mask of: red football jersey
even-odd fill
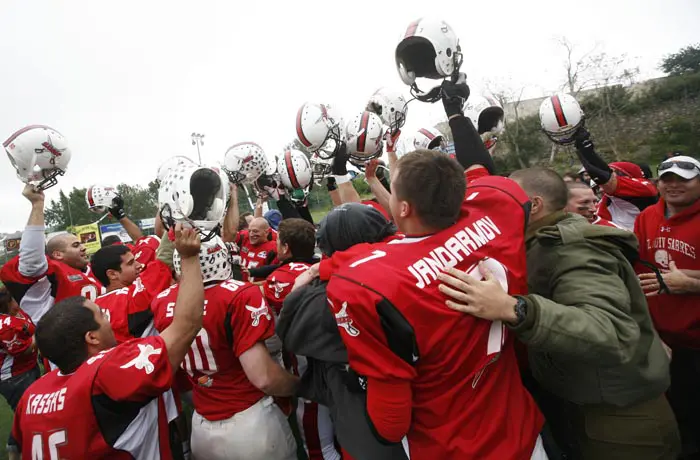
[[[612,222],[602,218],[600,216],[596,216],[595,220],[594,221],[590,223],[594,225],[595,225],[611,227],[622,229],[624,229],[622,227]]]
[[[251,245],[247,231],[235,239],[239,249],[239,254],[241,258],[241,266],[248,268],[255,268],[260,267],[274,263],[276,258],[276,252],[277,248],[275,240],[268,241],[255,245]],[[244,272],[244,279],[245,281],[247,276]],[[255,282],[255,278],[248,281]]]
[[[206,286],[203,326],[182,365],[193,383],[193,401],[196,411],[205,418],[212,421],[228,419],[237,413],[245,410],[266,395],[250,383],[242,367],[238,357],[258,342],[262,342],[274,334],[274,320],[258,286],[233,280]],[[172,322],[179,285],[174,285],[157,296],[152,305],[156,327],[160,332]]]
[[[667,219],[665,215],[665,204],[661,199],[656,205],[649,207],[640,214],[636,221],[634,230],[640,245],[640,259],[655,265],[660,269],[668,269],[671,261],[675,262],[677,269],[700,270],[700,261],[697,250],[700,246],[700,200],[691,207]],[[673,346],[700,349],[700,295],[694,294],[675,295],[661,294],[647,298],[650,312],[660,336],[669,346]],[[638,272],[650,272],[649,268],[637,264]]]
[[[135,339],[91,357],[70,375],[63,375],[57,370],[52,371],[31,385],[22,396],[14,417],[13,435],[20,446],[23,458],[32,459],[172,459],[163,401],[159,396],[171,387],[173,375],[164,341],[160,336],[143,339]]]
[[[151,236],[145,236],[141,238],[134,244],[126,244],[129,248],[138,262],[145,265],[156,259],[156,253],[161,241],[157,236],[153,235]]]
[[[22,310],[28,314],[35,323],[57,302],[72,296],[83,296],[94,301],[100,294],[104,293],[104,288],[96,279],[59,261],[47,257],[48,265],[47,272],[37,277],[25,277],[19,271],[19,256],[16,256],[0,269],[0,278]]]
[[[141,273],[131,286],[114,290],[97,298],[95,302],[103,311],[109,320],[116,339],[119,344],[133,338],[145,337],[156,333],[153,323],[153,314],[150,307],[153,299],[161,292],[170,286],[172,278],[170,267],[159,260],[152,260]]]
[[[303,262],[289,262],[279,267],[268,276],[264,285],[264,294],[265,298],[276,314],[279,314],[284,300],[291,290],[297,277],[309,268],[310,264]]]
[[[625,229],[631,231],[633,230],[635,220],[642,210],[655,203],[658,195],[656,187],[651,181],[641,178],[635,178],[617,175],[617,186],[615,192],[611,195],[605,194],[599,202],[596,214],[602,218],[612,222]]]
[[[514,349],[514,339],[500,321],[487,321],[451,310],[445,304],[446,297],[438,290],[437,274],[446,267],[455,267],[481,278],[477,264],[482,260],[512,295],[526,292],[526,267],[524,241],[528,197],[513,181],[500,177],[484,177],[469,184],[459,221],[453,226],[433,235],[406,238],[376,245],[372,251],[353,261],[333,275],[328,286],[328,298],[348,353],[351,367],[361,375],[389,382],[410,382],[412,389],[411,425],[406,438],[411,459],[529,459],[544,420],[536,405],[522,384]]]
[[[15,316],[0,314],[0,381],[8,380],[10,378],[24,373],[32,369],[37,366],[37,351],[28,351],[32,345],[35,328],[34,324],[27,314],[21,311]]]

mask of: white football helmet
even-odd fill
[[[379,88],[371,97],[365,109],[380,116],[382,121],[389,129],[392,133],[402,128],[405,123],[407,114],[407,101],[401,93],[387,88]]]
[[[415,150],[423,149],[432,150],[438,150],[445,151],[447,144],[446,139],[438,129],[433,127],[429,128],[421,128],[413,135],[413,146]]]
[[[291,191],[300,190],[304,191],[303,198],[299,199],[293,194],[290,194],[290,198],[294,201],[303,201],[308,194],[313,178],[312,168],[308,158],[303,152],[293,149],[287,149],[279,159],[277,168],[280,179],[285,188]]]
[[[585,119],[584,113],[576,99],[571,95],[562,93],[546,98],[541,104],[539,112],[541,127],[543,131],[552,142],[561,145],[567,145],[574,143],[574,134],[584,125]]]
[[[47,126],[41,125],[30,125],[15,132],[2,144],[20,180],[25,183],[30,184],[41,190],[45,190],[57,184],[57,177],[65,174],[71,158],[71,150],[67,145],[66,141],[62,134]]]
[[[349,121],[346,129],[347,137],[347,152],[350,158],[351,162],[360,164],[377,157],[381,156],[383,149],[383,138],[384,130],[382,122],[379,116],[374,113],[368,111],[364,111]]]
[[[85,197],[88,208],[92,212],[101,214],[107,212],[109,208],[113,206],[113,200],[120,195],[115,187],[109,186],[91,185],[86,191],[86,195]]]
[[[306,102],[299,108],[296,118],[296,138],[303,146],[311,152],[318,152],[319,156],[323,158],[330,158],[334,156],[341,142],[345,140],[345,130],[343,118],[338,111],[328,104],[319,104]]]
[[[492,98],[487,96],[472,95],[467,101],[464,106],[464,113],[472,122],[479,134],[490,132],[494,132],[498,134],[503,131],[505,113],[499,102]]]
[[[217,235],[206,241],[202,241],[200,248],[199,259],[204,284],[211,281],[224,281],[232,278],[232,256],[228,248],[221,238]],[[173,265],[176,273],[179,277],[182,273],[181,264],[181,257],[176,249],[173,254]]]
[[[411,86],[412,94],[422,94],[416,85],[416,78],[442,79],[458,72],[462,63],[462,55],[458,38],[453,30],[445,21],[431,18],[421,18],[409,24],[395,51],[395,59],[398,72],[403,82],[407,85]]]
[[[216,235],[224,219],[229,191],[229,185],[228,176],[219,168],[203,166],[192,164],[182,164],[172,169],[160,185],[159,192],[159,207],[161,217],[167,229],[179,222],[187,224],[191,227],[199,230],[203,237],[202,241],[208,241]]]
[[[236,184],[253,184],[269,167],[267,157],[264,151],[258,144],[251,142],[244,142],[233,145],[229,148],[225,154],[223,165],[223,169],[228,176],[230,181]]]
[[[183,156],[174,156],[164,161],[159,167],[157,174],[157,180],[161,183],[165,178],[170,170],[181,164],[195,164],[194,161],[187,157]]]

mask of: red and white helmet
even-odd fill
[[[318,152],[322,158],[329,158],[333,157],[341,143],[345,138],[345,129],[342,117],[338,111],[328,104],[319,104],[306,102],[299,108],[296,118],[296,138],[303,146],[311,152]]]
[[[265,173],[269,166],[266,154],[258,144],[251,142],[242,142],[232,146],[226,151],[222,168],[228,176],[230,181],[235,184],[253,184],[261,175]]]
[[[487,132],[494,132],[496,135],[502,132],[504,124],[504,110],[498,101],[493,98],[486,96],[472,95],[467,101],[464,106],[464,113],[472,122],[479,134],[483,134]]]
[[[400,92],[385,88],[379,88],[371,97],[367,105],[366,110],[379,115],[383,123],[388,126],[390,131],[394,132],[402,128],[405,123],[407,114],[407,102],[405,98]]]
[[[313,179],[312,167],[307,156],[301,151],[293,149],[287,149],[278,160],[277,171],[280,177],[282,184],[289,190],[305,190],[309,188]]]
[[[215,236],[224,219],[229,191],[229,183],[227,174],[221,169],[193,164],[181,164],[171,170],[160,184],[159,191],[159,208],[161,217],[166,227],[169,228],[179,222],[184,223],[193,228],[199,229],[203,236],[203,241],[207,241]]]
[[[446,146],[446,140],[442,133],[436,128],[433,127],[429,128],[421,128],[413,135],[413,146],[415,150],[423,149],[430,150],[445,150]]]
[[[570,144],[574,142],[574,134],[584,125],[585,119],[584,113],[576,99],[571,95],[562,93],[547,98],[542,102],[539,112],[541,127],[544,132],[551,141],[557,144],[564,145]]]
[[[398,72],[402,81],[412,87],[412,91],[419,92],[416,85],[416,78],[443,79],[459,71],[462,61],[462,55],[458,38],[455,32],[445,21],[431,18],[421,18],[409,24],[395,51],[395,59]]]
[[[30,184],[41,190],[47,189],[57,184],[57,177],[65,174],[71,158],[71,152],[63,135],[48,126],[40,125],[30,125],[15,132],[2,144],[20,180],[25,183]]]
[[[374,113],[368,111],[364,111],[349,121],[346,129],[347,137],[347,152],[351,160],[362,164],[366,161],[379,157],[382,153],[384,128],[380,117]]]
[[[107,212],[108,209],[113,206],[113,200],[120,195],[115,187],[109,186],[91,185],[86,191],[86,195],[85,197],[88,208],[92,212],[101,214]]]
[[[183,156],[173,156],[165,161],[159,166],[157,174],[157,181],[162,182],[165,178],[170,170],[179,165],[184,164],[195,164],[194,161],[187,157]]]
[[[220,236],[215,235],[210,240],[201,242],[199,257],[200,266],[204,283],[212,281],[224,281],[232,278],[232,257],[228,248]],[[182,272],[181,265],[181,257],[176,249],[173,254],[173,267],[177,275],[180,276]]]

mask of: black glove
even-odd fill
[[[327,190],[330,192],[336,190],[337,190],[337,185],[336,181],[334,177],[328,177],[326,178],[327,184],[326,182]]]
[[[460,73],[456,79],[447,79],[442,82],[442,100],[445,111],[448,118],[454,115],[463,115],[463,106],[470,94],[470,89],[466,82],[466,74]]]
[[[577,152],[577,155],[583,166],[593,180],[600,185],[606,184],[610,179],[612,175],[612,171],[608,164],[595,152],[595,148],[593,143],[590,139],[590,133],[582,126],[574,135],[574,141]]]
[[[120,220],[126,218],[126,213],[124,207],[124,202],[123,198],[118,194],[112,201],[112,207],[108,208],[110,213],[115,219]]]
[[[333,175],[342,176],[348,174],[347,167],[347,162],[349,158],[347,151],[347,146],[345,142],[342,142],[333,160],[331,167],[331,171]]]

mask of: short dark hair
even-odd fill
[[[124,245],[111,245],[100,249],[91,257],[91,266],[93,274],[103,286],[108,287],[110,281],[107,275],[107,270],[115,270],[121,273],[122,256],[130,252],[130,249]]]
[[[103,247],[111,246],[117,244],[121,244],[121,239],[119,235],[109,235],[102,240],[101,245]]]
[[[45,313],[37,324],[35,336],[37,345],[42,355],[59,368],[62,373],[66,374],[74,372],[87,358],[88,351],[85,341],[85,334],[90,331],[98,330],[100,326],[95,319],[93,311],[85,306],[86,298],[81,296],[73,296],[65,299],[57,303]]]
[[[453,159],[443,153],[429,150],[417,150],[401,157],[396,164],[397,173],[392,182],[393,192],[398,199],[409,202],[415,210],[417,215],[424,224],[432,228],[443,229],[452,225],[457,221],[466,190],[466,183],[463,167]]]
[[[289,218],[281,221],[278,230],[278,238],[282,244],[287,244],[294,258],[309,259],[313,257],[315,246],[315,227],[310,223],[304,219],[298,218]]]
[[[511,174],[510,178],[518,182],[529,197],[538,196],[542,197],[545,203],[546,209],[550,211],[558,211],[566,208],[568,201],[568,189],[566,184],[556,171],[545,168],[529,168],[516,171]]]
[[[0,286],[0,314],[8,314],[10,310],[10,306],[12,303],[13,299],[8,289],[4,286]]]
[[[586,189],[591,190],[590,186],[582,182],[567,182],[569,183],[565,183],[568,191],[570,191],[576,189]]]

